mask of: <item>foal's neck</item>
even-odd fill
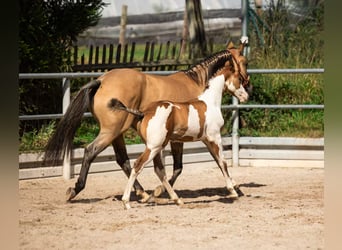
[[[213,105],[216,106],[221,106],[223,87],[224,89],[225,78],[223,74],[221,74],[209,80],[208,88],[198,97],[198,99],[203,101],[207,104]]]

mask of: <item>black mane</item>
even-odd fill
[[[192,79],[199,84],[201,83],[206,84],[210,78],[215,75],[216,72],[222,68],[227,61],[227,60],[231,60],[231,54],[228,50],[225,50],[218,52],[204,59],[204,60],[197,64],[191,67],[187,70],[182,71]]]

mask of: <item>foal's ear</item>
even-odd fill
[[[229,50],[235,48],[234,43],[230,40],[227,45],[227,48],[225,49]]]

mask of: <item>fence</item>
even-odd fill
[[[250,108],[275,109],[324,109],[324,105],[240,105],[235,97],[233,101],[232,105],[223,105],[222,109],[233,109],[233,124],[231,141],[225,144],[226,148],[231,146],[231,154],[225,157],[231,157],[231,162],[232,166],[239,166],[239,157],[243,151],[239,153],[239,149],[243,140],[254,141],[254,143],[246,143],[247,147],[251,147],[257,149],[267,144],[275,146],[275,149],[293,145],[305,150],[318,150],[318,157],[315,153],[317,159],[321,161],[323,160],[323,155],[324,139],[310,140],[306,139],[305,142],[301,141],[297,145],[294,141],[298,142],[298,139],[288,139],[282,140],[269,139],[265,141],[260,141],[256,142],[257,139],[247,138],[239,138],[238,132],[239,116],[237,115],[239,109]],[[23,73],[19,74],[19,79],[62,79],[63,87],[63,112],[65,112],[70,102],[70,79],[84,77],[97,77],[103,74],[103,72],[94,72],[90,73],[29,73],[27,74]],[[247,73],[252,74],[260,73],[267,74],[283,74],[294,73],[296,74],[309,73],[313,74],[318,73],[323,73],[325,69],[249,69]],[[64,114],[49,114],[47,115],[27,115],[19,116],[19,120],[52,119],[60,118]],[[71,161],[71,159],[66,159],[62,172],[63,176],[67,179],[72,177],[76,173]],[[28,154],[20,157],[19,162],[32,162],[32,155]],[[155,74],[161,74],[165,75],[173,73],[175,71],[156,71],[148,73]],[[289,155],[285,152],[280,152],[282,156],[280,160],[286,160],[283,155]],[[308,158],[307,155],[312,155],[308,152],[303,152],[304,158]],[[55,168],[52,175],[56,174],[56,170],[58,173],[58,168]],[[91,116],[91,113],[85,113],[85,116]],[[25,174],[24,179],[31,174]],[[249,163],[244,163],[244,165],[252,165]],[[142,147],[140,150],[139,153],[143,151]],[[111,158],[113,157],[113,153],[111,153]],[[310,164],[315,164],[314,162],[310,162]],[[251,152],[247,152],[247,154],[251,154]],[[266,158],[270,159],[270,155]],[[42,174],[38,174],[38,176],[42,176]]]
[[[176,70],[183,67],[186,68],[193,64],[192,55],[190,54],[181,58],[181,53],[182,41],[172,43],[169,41],[164,44],[163,43],[147,42],[143,45],[139,45],[144,47],[142,55],[136,55],[137,51],[136,48],[137,46],[135,42],[123,45],[119,44],[115,45],[113,44],[98,46],[89,46],[87,57],[83,54],[79,57],[79,47],[74,45],[72,55],[73,71],[102,71],[114,68],[138,68],[143,71],[172,70]],[[138,60],[137,56],[143,57]]]

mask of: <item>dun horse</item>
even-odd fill
[[[239,196],[234,188],[235,183],[231,178],[228,171],[227,164],[223,156],[223,150],[220,130],[224,123],[223,117],[221,111],[221,104],[222,94],[224,87],[227,91],[235,96],[242,102],[246,102],[249,96],[241,84],[233,77],[229,67],[225,67],[209,80],[208,87],[197,99],[186,102],[180,102],[161,101],[151,104],[142,114],[140,111],[129,109],[117,99],[113,99],[109,102],[108,106],[114,110],[124,110],[135,115],[142,120],[137,125],[138,132],[146,144],[146,149],[136,160],[123,196],[122,200],[126,209],[130,208],[129,202],[131,190],[138,175],[149,162],[171,141],[185,142],[190,141],[197,141],[201,140],[206,146],[220,168],[226,181],[227,188],[229,192],[229,197],[236,198]],[[155,168],[155,172],[171,197],[177,204],[183,204],[177,195],[169,183],[166,176],[165,168],[162,165],[161,168]]]
[[[80,174],[74,188],[70,187],[67,191],[67,200],[71,200],[85,187],[88,173],[91,164],[98,154],[105,149],[108,145],[112,144],[116,155],[116,160],[127,176],[130,175],[131,168],[124,141],[123,134],[130,127],[136,128],[138,119],[134,116],[126,112],[114,112],[108,108],[109,101],[114,98],[119,100],[134,109],[145,110],[150,103],[161,100],[167,100],[181,102],[196,98],[205,90],[208,80],[220,70],[228,62],[235,78],[239,80],[245,86],[249,86],[249,79],[246,68],[246,59],[241,53],[246,43],[241,43],[239,48],[234,48],[231,42],[226,49],[211,56],[187,70],[164,76],[146,74],[133,69],[115,69],[105,73],[97,79],[90,82],[81,88],[69,106],[64,116],[58,124],[55,132],[49,141],[45,149],[45,156],[44,161],[52,166],[57,165],[64,156],[71,153],[74,135],[81,122],[84,113],[88,108],[99,124],[100,130],[95,140],[85,148]],[[182,170],[182,159],[183,143],[176,142],[171,144],[174,163],[174,171],[169,183],[173,185],[176,179]],[[137,194],[144,199],[148,199],[148,195],[137,180],[134,185]],[[158,167],[162,165],[160,154],[157,154],[153,160],[154,166]]]

